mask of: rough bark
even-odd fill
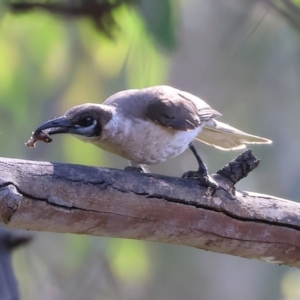
[[[74,233],[135,239],[180,244],[207,250],[297,267],[300,267],[300,205],[294,202],[266,195],[235,190],[234,184],[258,165],[258,161],[252,154],[251,150],[248,150],[213,176],[220,186],[215,192],[200,186],[196,180],[176,178],[111,169],[45,162],[39,162],[2,158],[0,160],[0,221],[9,227],[45,231]]]

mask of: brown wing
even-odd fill
[[[146,117],[155,122],[165,127],[167,127],[182,131],[186,131],[194,129],[200,125],[200,119],[198,113],[197,107],[192,101],[188,101],[178,95],[178,98],[170,98],[158,97],[151,100],[148,105],[146,111]]]
[[[220,116],[220,113],[214,110],[205,102],[199,98],[193,95],[168,86],[156,86],[138,90],[128,90],[117,93],[108,98],[104,103],[106,105],[115,106],[119,111],[119,112],[128,117],[144,119],[148,119],[165,127],[171,128],[182,131],[192,130],[205,123],[212,118]]]

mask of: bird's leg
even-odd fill
[[[209,176],[208,175],[208,170],[206,166],[202,160],[200,156],[197,152],[197,151],[192,143],[190,143],[189,146],[190,149],[194,155],[198,163],[199,167],[198,171],[197,172],[200,176],[205,177]]]
[[[189,147],[194,155],[198,163],[199,167],[197,171],[189,171],[185,172],[182,176],[184,178],[194,178],[199,180],[201,184],[207,187],[211,187],[211,188],[215,189],[219,186],[218,185],[212,177],[208,174],[208,170],[206,166],[203,162],[201,158],[197,152],[193,144],[191,143],[190,142]]]
[[[130,161],[130,166],[126,166],[124,170],[127,171],[132,171],[142,173],[147,173],[147,171],[143,166],[143,165],[135,163],[135,162]]]

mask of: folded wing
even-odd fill
[[[242,149],[246,147],[245,143],[246,144],[271,144],[272,142],[271,140],[261,137],[249,134],[244,132],[229,125],[213,119],[207,122],[200,133],[196,139],[204,143],[215,147],[222,150],[231,150]]]

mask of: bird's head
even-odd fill
[[[48,121],[39,127],[35,132],[36,133],[44,131],[49,135],[64,133],[72,134],[84,138],[95,138],[100,137],[102,130],[103,126],[109,122],[112,117],[112,113],[109,107],[102,105],[87,103],[88,104],[79,105],[71,108],[61,117],[56,118]]]

